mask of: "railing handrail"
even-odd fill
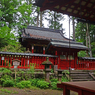
[[[57,57],[59,56],[53,55],[44,54],[32,53],[19,53],[7,52],[2,52],[1,50],[0,54],[7,55],[13,55],[26,56],[33,56],[46,57]]]

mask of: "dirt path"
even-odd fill
[[[0,95],[64,95],[62,94],[63,92],[62,90],[51,90],[51,89],[45,89],[45,90],[44,89],[32,90],[31,89],[19,89],[19,88],[14,88],[14,87],[0,88]],[[71,92],[71,95],[77,95],[75,92]],[[10,91],[8,92],[8,91]],[[11,92],[9,93],[9,92]]]

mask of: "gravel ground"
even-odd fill
[[[5,88],[0,87],[0,95],[64,95],[62,94],[63,92],[62,90],[58,90],[44,89],[46,90],[42,89],[35,89],[37,90],[29,89],[21,89],[13,87],[3,87]],[[71,95],[79,95],[76,93],[71,91]],[[6,89],[7,89],[7,90],[6,91]],[[9,91],[9,92],[8,93],[8,91]]]

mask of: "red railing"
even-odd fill
[[[49,61],[51,61],[53,65],[58,65],[58,69],[68,70],[70,66],[72,69],[87,70],[95,70],[95,58],[93,58],[89,59],[91,58],[84,59],[86,58],[79,59],[79,58],[72,60],[68,61],[70,60],[61,60],[60,57],[53,56],[49,55],[41,54],[33,54],[29,53],[31,54],[25,53],[6,53],[6,52],[4,53],[0,52],[0,67],[4,67],[8,68],[11,67],[9,68],[14,68],[13,64],[13,60],[16,59],[20,60],[21,61],[19,66],[17,67],[23,69],[27,69],[31,67],[29,66],[34,66],[36,70],[37,69],[44,69],[44,65],[43,67],[42,62],[46,61],[46,57],[48,56],[49,57]]]
[[[78,62],[76,66],[76,69],[85,70],[95,70],[95,60],[89,60],[91,59],[87,60],[78,60]]]
[[[37,69],[44,69],[44,65],[42,65],[42,62],[46,61],[46,56],[35,56],[21,55],[11,55],[7,54],[9,55],[5,54],[0,54],[0,67],[4,67],[8,68],[6,67],[14,68],[13,64],[13,60],[16,59],[20,60],[21,61],[19,66],[17,67],[23,69],[27,69],[31,67],[29,66],[34,66],[36,70]],[[49,59],[52,63],[54,66],[54,64],[55,60],[54,62],[55,58],[51,57],[49,57]]]
[[[72,60],[68,60],[64,59],[65,60],[57,59],[59,60],[58,69],[68,70],[70,66],[71,69],[73,69],[77,70],[75,69],[80,70],[95,70],[95,58],[90,58],[92,59],[88,58],[88,59],[83,58],[83,59]]]

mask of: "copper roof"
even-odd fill
[[[37,27],[32,26],[28,26],[26,29],[22,30],[22,38],[27,38],[38,39],[49,40],[50,42],[51,39],[60,40],[69,40],[69,39],[64,37],[62,31],[61,30],[57,30],[45,28]]]
[[[74,41],[71,41],[69,44],[69,41],[65,41],[67,40],[63,41],[51,40],[51,41],[48,45],[47,50],[52,44],[52,46],[66,48],[70,48],[80,50],[89,50],[89,48],[82,44],[82,43]]]
[[[34,4],[36,5],[40,7],[41,7],[41,11],[48,9],[51,10],[59,12],[65,14],[79,18],[83,19],[85,21],[95,23],[95,0],[35,0],[36,3]]]

